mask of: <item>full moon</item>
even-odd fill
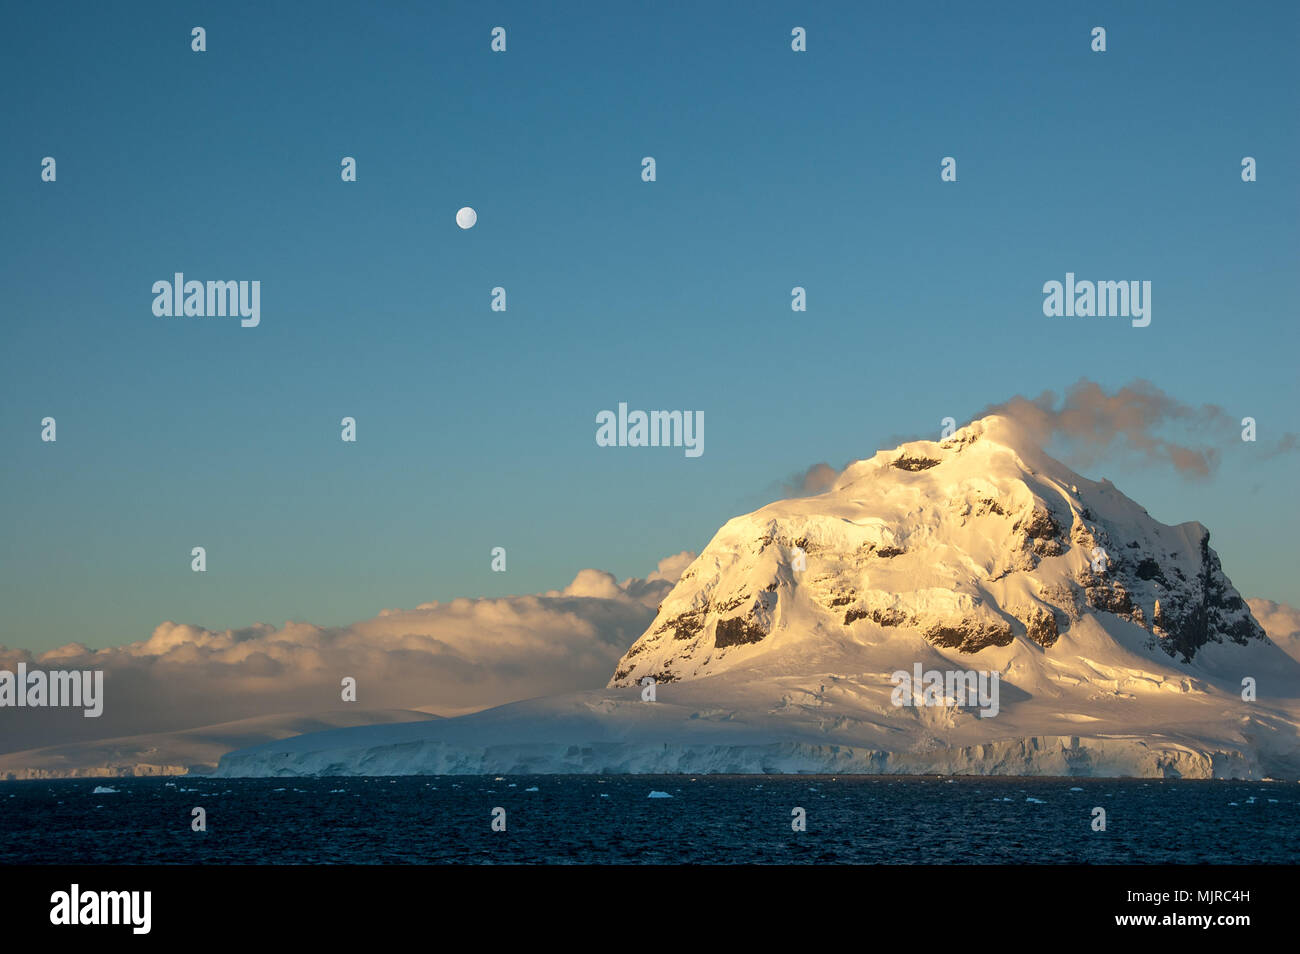
[[[477,218],[477,213],[472,207],[462,207],[456,214],[456,221],[459,227],[466,230],[471,228],[476,224]]]

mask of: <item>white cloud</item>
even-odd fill
[[[1263,599],[1248,599],[1246,601],[1257,621],[1263,626],[1268,637],[1280,648],[1294,659],[1300,662],[1300,610],[1290,606]]]
[[[675,584],[680,578],[685,569],[696,559],[697,554],[690,551],[683,551],[679,553],[665,558],[660,561],[656,570],[647,576],[647,582],[667,582],[670,586]]]
[[[683,553],[665,559],[648,579],[633,578],[620,583],[609,573],[584,568],[567,587],[542,594],[423,603],[413,609],[386,609],[373,618],[341,627],[323,627],[299,621],[216,631],[188,623],[163,622],[143,641],[94,652],[78,642],[39,655],[0,647],[0,668],[13,670],[19,661],[51,669],[103,669],[105,699],[103,716],[86,720],[80,710],[6,709],[0,752],[102,738],[168,731],[282,713],[319,712],[343,708],[340,682],[346,675],[357,679],[357,706],[369,709],[424,709],[446,715],[536,696],[604,686],[619,658],[652,620],[656,607],[694,555]]]

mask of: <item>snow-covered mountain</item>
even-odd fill
[[[781,501],[726,523],[664,601],[653,624],[621,660],[610,685],[636,685],[647,675],[663,683],[763,664],[773,654],[807,661],[877,644],[898,627],[920,633],[933,645],[966,655],[1026,639],[1048,651],[1083,615],[1112,617],[1148,634],[1145,644],[1188,662],[1208,643],[1251,644],[1265,634],[1223,572],[1202,524],[1162,525],[1108,482],[1090,482],[1049,457],[1013,447],[1009,422],[994,416],[971,424],[943,442],[913,442],[849,466],[828,492],[815,497]]]
[[[990,416],[939,442],[912,442],[849,466],[824,495],[778,502],[728,522],[678,580],[645,633],[626,651],[606,689],[522,702],[435,723],[347,729],[301,736],[229,754],[217,769],[225,775],[562,772],[904,772],[1300,778],[1300,663],[1273,645],[1225,574],[1201,524],[1162,525],[1108,482],[1088,481],[1018,437],[1012,421]],[[1000,701],[992,713],[941,695],[925,705],[900,705],[893,673],[920,671],[999,673]],[[654,678],[656,701],[643,701],[642,683]]]

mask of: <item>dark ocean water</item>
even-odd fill
[[[496,863],[822,863],[889,864],[926,863],[1295,863],[1300,856],[1300,785],[1292,783],[1121,780],[787,776],[458,776],[440,777],[220,780],[201,778],[0,782],[0,863],[137,864],[178,863]],[[206,809],[207,832],[191,831],[191,809]],[[1090,828],[1095,805],[1107,810],[1107,831]],[[807,831],[793,832],[791,810],[806,809]],[[506,832],[491,830],[492,810],[506,809]],[[672,798],[649,798],[650,791],[668,792]],[[97,785],[118,790],[94,795]]]

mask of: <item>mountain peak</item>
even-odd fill
[[[661,682],[700,677],[736,667],[797,665],[789,656],[853,656],[858,647],[880,644],[903,634],[921,637],[934,647],[969,654],[1024,641],[1048,651],[1085,617],[1099,622],[1118,639],[1189,662],[1206,643],[1246,643],[1264,635],[1208,546],[1209,532],[1198,523],[1164,526],[1107,481],[1089,481],[1041,451],[1011,420],[991,414],[938,441],[911,441],[852,464],[819,496],[779,501],[725,523],[664,600],[651,626],[620,661],[610,685],[630,685],[649,675]]]
[[[831,492],[846,490],[861,481],[878,479],[883,469],[889,467],[915,473],[962,460],[973,466],[988,467],[993,460],[1005,462],[996,469],[1020,470],[1033,473],[1041,469],[1050,470],[1071,484],[1077,484],[1078,475],[1042,452],[1013,420],[1001,415],[990,415],[971,422],[940,441],[919,440],[906,442],[894,448],[878,451],[873,457],[857,461],[846,467],[832,486]]]

